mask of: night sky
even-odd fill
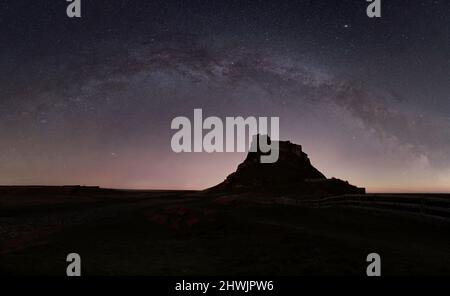
[[[201,189],[220,183],[245,157],[245,153],[173,153],[170,146],[172,118],[182,115],[193,118],[193,108],[203,108],[204,116],[280,116],[280,138],[301,144],[315,166],[327,176],[344,179],[371,192],[450,192],[450,69],[450,3],[446,0],[410,1],[382,0],[382,18],[371,19],[366,16],[367,1],[362,0],[260,1],[82,0],[82,19],[69,19],[66,15],[67,2],[63,0],[40,1],[2,0],[0,6],[0,185],[41,184],[46,185],[78,184],[118,188]]]

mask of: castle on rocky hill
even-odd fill
[[[293,144],[289,141],[279,141],[279,156],[278,161],[271,163],[260,163],[260,157],[262,153],[258,148],[256,152],[249,152],[245,160],[238,167],[236,171],[228,176],[225,181],[209,189],[210,192],[242,192],[253,191],[266,192],[278,194],[291,193],[308,196],[318,196],[316,197],[345,194],[365,194],[365,189],[350,184],[346,181],[334,178],[329,179],[312,165],[308,155],[302,151],[302,145]],[[254,137],[254,141],[259,141],[261,137],[267,137],[268,142],[271,139],[266,136],[259,135]]]

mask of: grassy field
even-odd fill
[[[74,252],[81,254],[83,275],[365,275],[367,254],[374,252],[381,254],[382,275],[450,275],[450,225],[448,221],[395,212],[344,207],[315,208],[291,205],[271,204],[267,198],[252,197],[208,195],[194,192],[160,191],[127,191],[75,188],[17,189],[0,189],[0,273],[19,275],[65,275],[67,254]]]

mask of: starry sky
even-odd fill
[[[447,0],[410,1],[382,0],[382,18],[371,19],[366,16],[367,2],[362,0],[199,1],[147,0],[82,0],[82,19],[69,19],[66,15],[66,0],[45,0],[36,1],[2,0],[0,6],[0,185],[42,184],[47,185],[78,184],[117,188],[178,189],[203,189],[221,182],[245,157],[245,153],[173,153],[169,143],[174,132],[170,127],[171,119],[181,115],[193,118],[193,108],[202,108],[205,116],[280,116],[280,137],[302,145],[314,165],[327,176],[344,179],[371,192],[450,192],[450,69],[450,6]]]

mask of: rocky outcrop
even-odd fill
[[[354,186],[345,181],[333,178],[329,179],[312,165],[308,155],[302,151],[302,145],[293,144],[289,141],[279,141],[279,157],[277,162],[273,163],[260,163],[260,157],[263,153],[261,151],[253,152],[249,152],[245,160],[238,167],[236,171],[228,176],[225,181],[209,189],[208,192],[270,192],[278,194],[291,193],[295,193],[311,196],[325,196],[338,194],[359,193],[357,194],[365,193],[365,189]]]

